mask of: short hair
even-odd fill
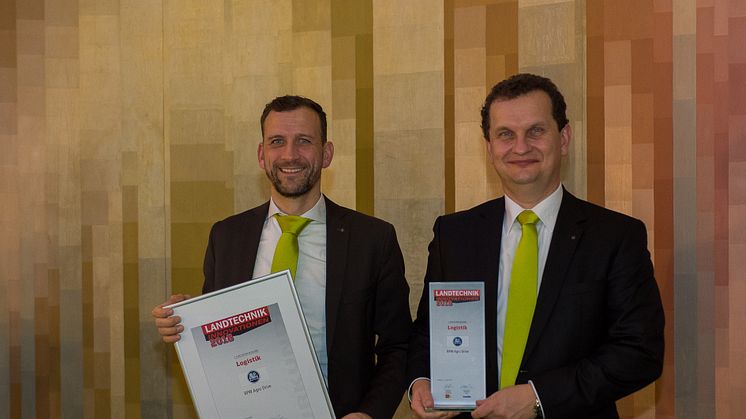
[[[320,131],[322,143],[327,142],[327,123],[326,114],[320,104],[308,98],[295,95],[286,95],[277,97],[265,105],[260,121],[262,136],[264,136],[264,124],[270,112],[283,112],[295,110],[303,107],[311,109],[318,115],[320,122]]]
[[[489,141],[489,131],[490,127],[489,110],[493,102],[497,101],[513,99],[531,92],[539,90],[544,92],[549,96],[552,106],[552,115],[557,124],[559,130],[562,130],[569,122],[566,115],[566,104],[563,96],[560,92],[557,87],[549,78],[527,73],[521,73],[504,80],[495,85],[487,96],[481,110],[481,126],[483,133],[485,139]]]

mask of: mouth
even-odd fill
[[[284,174],[296,174],[302,172],[304,169],[304,167],[278,167],[278,171]]]
[[[522,168],[530,166],[530,165],[538,163],[538,160],[532,159],[528,159],[530,160],[516,160],[508,162],[509,164],[517,166]]]

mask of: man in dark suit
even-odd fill
[[[383,221],[337,205],[320,193],[320,172],[331,163],[334,147],[326,138],[326,116],[320,105],[309,99],[296,96],[284,96],[275,99],[267,105],[261,119],[263,139],[258,148],[258,160],[272,184],[270,201],[260,206],[216,223],[212,228],[205,256],[203,292],[210,292],[270,273],[275,248],[282,232],[275,215],[298,215],[311,220],[298,235],[299,251],[295,284],[336,416],[348,418],[390,418],[394,414],[406,386],[405,375],[407,347],[411,324],[403,259],[393,226]],[[175,295],[152,311],[156,324],[165,342],[177,341],[183,329],[179,318],[163,306],[183,300],[189,296]]]
[[[475,418],[618,418],[615,401],[651,383],[662,373],[664,314],[646,242],[646,231],[643,222],[578,199],[562,188],[560,180],[561,158],[567,154],[572,134],[561,93],[548,78],[521,73],[495,85],[482,107],[482,128],[490,161],[501,179],[505,196],[464,211],[437,218],[434,227],[434,237],[430,245],[425,284],[410,342],[408,373],[411,382],[411,407],[416,418],[453,417],[454,413],[428,411],[434,405],[429,382],[429,313],[428,286],[429,282],[485,281],[486,386],[488,398],[479,401],[471,416]],[[527,210],[537,216],[533,302],[520,304],[530,307],[526,334],[517,351],[506,345],[508,328],[512,328],[509,296],[522,273],[511,273],[524,225],[517,218]],[[515,375],[501,374],[504,359],[517,353]]]

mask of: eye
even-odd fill
[[[276,146],[284,144],[284,139],[280,137],[269,138],[268,144],[271,145]]]
[[[545,133],[545,129],[543,127],[539,126],[534,126],[536,127],[532,127],[529,131],[529,135],[532,137],[537,137],[542,135]]]
[[[299,143],[304,144],[311,144],[312,142],[313,141],[309,138],[305,137],[300,137],[298,140]]]
[[[513,132],[509,130],[500,130],[496,132],[496,138],[500,140],[508,140],[512,138],[513,138]]]

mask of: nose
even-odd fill
[[[517,154],[524,154],[531,150],[531,147],[525,134],[520,134],[520,133],[516,135],[515,141],[513,145],[513,152]]]
[[[295,143],[291,141],[288,141],[284,146],[282,150],[282,158],[286,160],[294,160],[297,154],[297,149]]]

